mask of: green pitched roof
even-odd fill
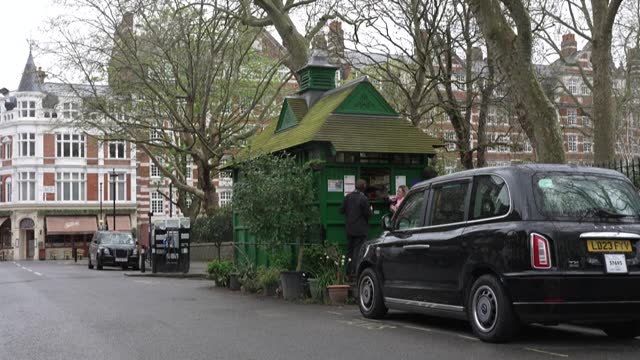
[[[429,136],[399,116],[370,83],[367,78],[364,77],[325,93],[310,109],[306,110],[306,102],[303,110],[300,102],[305,100],[301,98],[288,98],[283,105],[287,110],[297,108],[294,112],[298,120],[296,125],[284,128],[280,126],[282,119],[274,121],[261,132],[251,139],[249,148],[239,154],[238,159],[259,154],[276,152],[314,141],[329,141],[337,151],[362,152],[407,153],[433,154],[433,145],[440,145],[441,140]],[[375,100],[376,104],[372,109],[358,113],[354,109]],[[304,114],[301,119],[297,116]]]
[[[298,124],[302,119],[307,112],[307,108],[306,101],[302,98],[285,98],[278,121],[276,132],[282,131],[294,126]]]

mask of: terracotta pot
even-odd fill
[[[329,297],[332,303],[337,304],[345,304],[347,300],[348,295],[349,285],[328,285],[327,288]]]

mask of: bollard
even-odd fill
[[[146,269],[145,268],[146,259],[145,258],[145,249],[146,248],[142,247],[141,252],[139,256],[140,267],[140,271],[143,273],[145,273]]]

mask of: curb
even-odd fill
[[[129,277],[137,277],[160,278],[174,278],[195,279],[206,279],[206,274],[192,273],[154,273],[128,272],[124,272],[123,275]]]

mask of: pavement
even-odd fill
[[[311,360],[344,359],[388,360],[393,359],[572,359],[636,359],[640,353],[640,340],[615,340],[607,337],[599,330],[574,326],[528,326],[515,341],[507,344],[490,344],[479,341],[465,322],[396,312],[392,312],[382,321],[365,320],[354,306],[330,306],[301,304],[213,287],[211,281],[168,278],[143,278],[122,276],[122,270],[105,268],[102,272],[67,262],[20,261],[16,262],[0,262],[0,359],[36,360],[77,359],[134,359],[138,360],[209,359],[307,359]]]

